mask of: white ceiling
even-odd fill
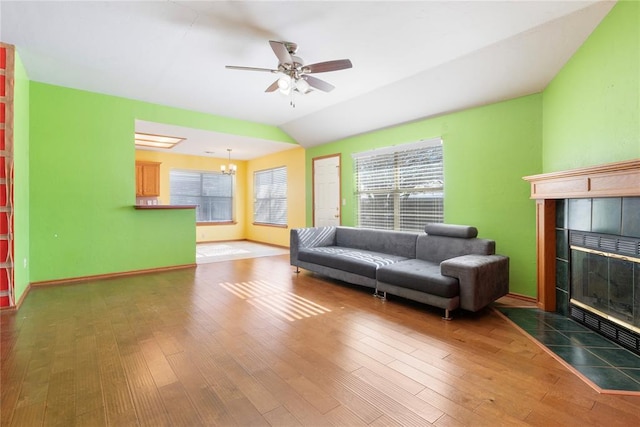
[[[67,1],[41,2],[1,0],[0,5],[0,41],[15,44],[31,80],[97,92],[277,126],[305,148],[401,123],[542,91],[613,6],[610,0],[502,1],[282,1],[229,2],[215,1]],[[316,75],[337,87],[331,93],[315,92],[297,97],[294,109],[283,94],[263,92],[278,76],[265,73],[224,69],[226,65],[277,68],[277,60],[268,43],[269,39],[292,41],[299,45],[298,55],[308,63],[350,58],[354,68]],[[203,155],[202,151],[213,151],[226,158],[226,148],[233,148],[234,158],[251,158],[290,148],[290,144],[194,130],[192,137],[177,146],[185,153]],[[138,130],[184,136],[185,129],[138,121]]]

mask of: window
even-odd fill
[[[285,166],[278,168],[254,172],[254,223],[260,224],[277,225],[287,225],[287,170]]]
[[[421,231],[427,223],[443,223],[443,194],[444,184],[442,143],[440,139],[435,139],[354,154],[354,166],[356,185],[356,197],[358,202],[356,223],[358,227],[411,231]]]
[[[170,204],[175,205],[197,205],[196,214],[196,221],[213,223],[220,222],[233,222],[233,176],[215,172],[204,172],[180,170],[170,170]]]

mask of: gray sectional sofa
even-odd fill
[[[300,268],[350,283],[374,288],[374,295],[386,298],[387,293],[445,309],[445,319],[450,319],[450,311],[459,308],[475,312],[508,293],[509,281],[509,259],[505,256],[495,254],[495,241],[477,238],[476,227],[445,224],[428,224],[425,228],[425,233],[404,232],[347,227],[315,227],[292,229],[290,237],[290,261],[298,273]]]

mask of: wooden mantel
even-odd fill
[[[556,249],[555,234],[555,199],[562,199],[602,197],[621,197],[640,196],[640,159],[631,160],[557,172],[529,176],[522,178],[531,183],[531,198],[536,200],[536,234],[537,268],[537,303],[540,308],[546,311],[556,311],[555,290],[556,273],[555,268]]]
[[[640,194],[640,159],[607,164],[598,166],[524,177],[523,179],[531,183],[531,199],[553,199],[636,196]]]

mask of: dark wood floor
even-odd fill
[[[296,277],[286,255],[199,265],[196,269],[33,289],[19,311],[1,315],[1,424],[21,426],[53,425],[70,426],[130,425],[169,426],[228,425],[394,426],[514,425],[613,426],[640,425],[640,396],[600,395],[489,308],[479,314],[458,313],[453,322],[442,321],[440,311],[399,300],[380,301],[363,288],[345,286],[304,272]]]

